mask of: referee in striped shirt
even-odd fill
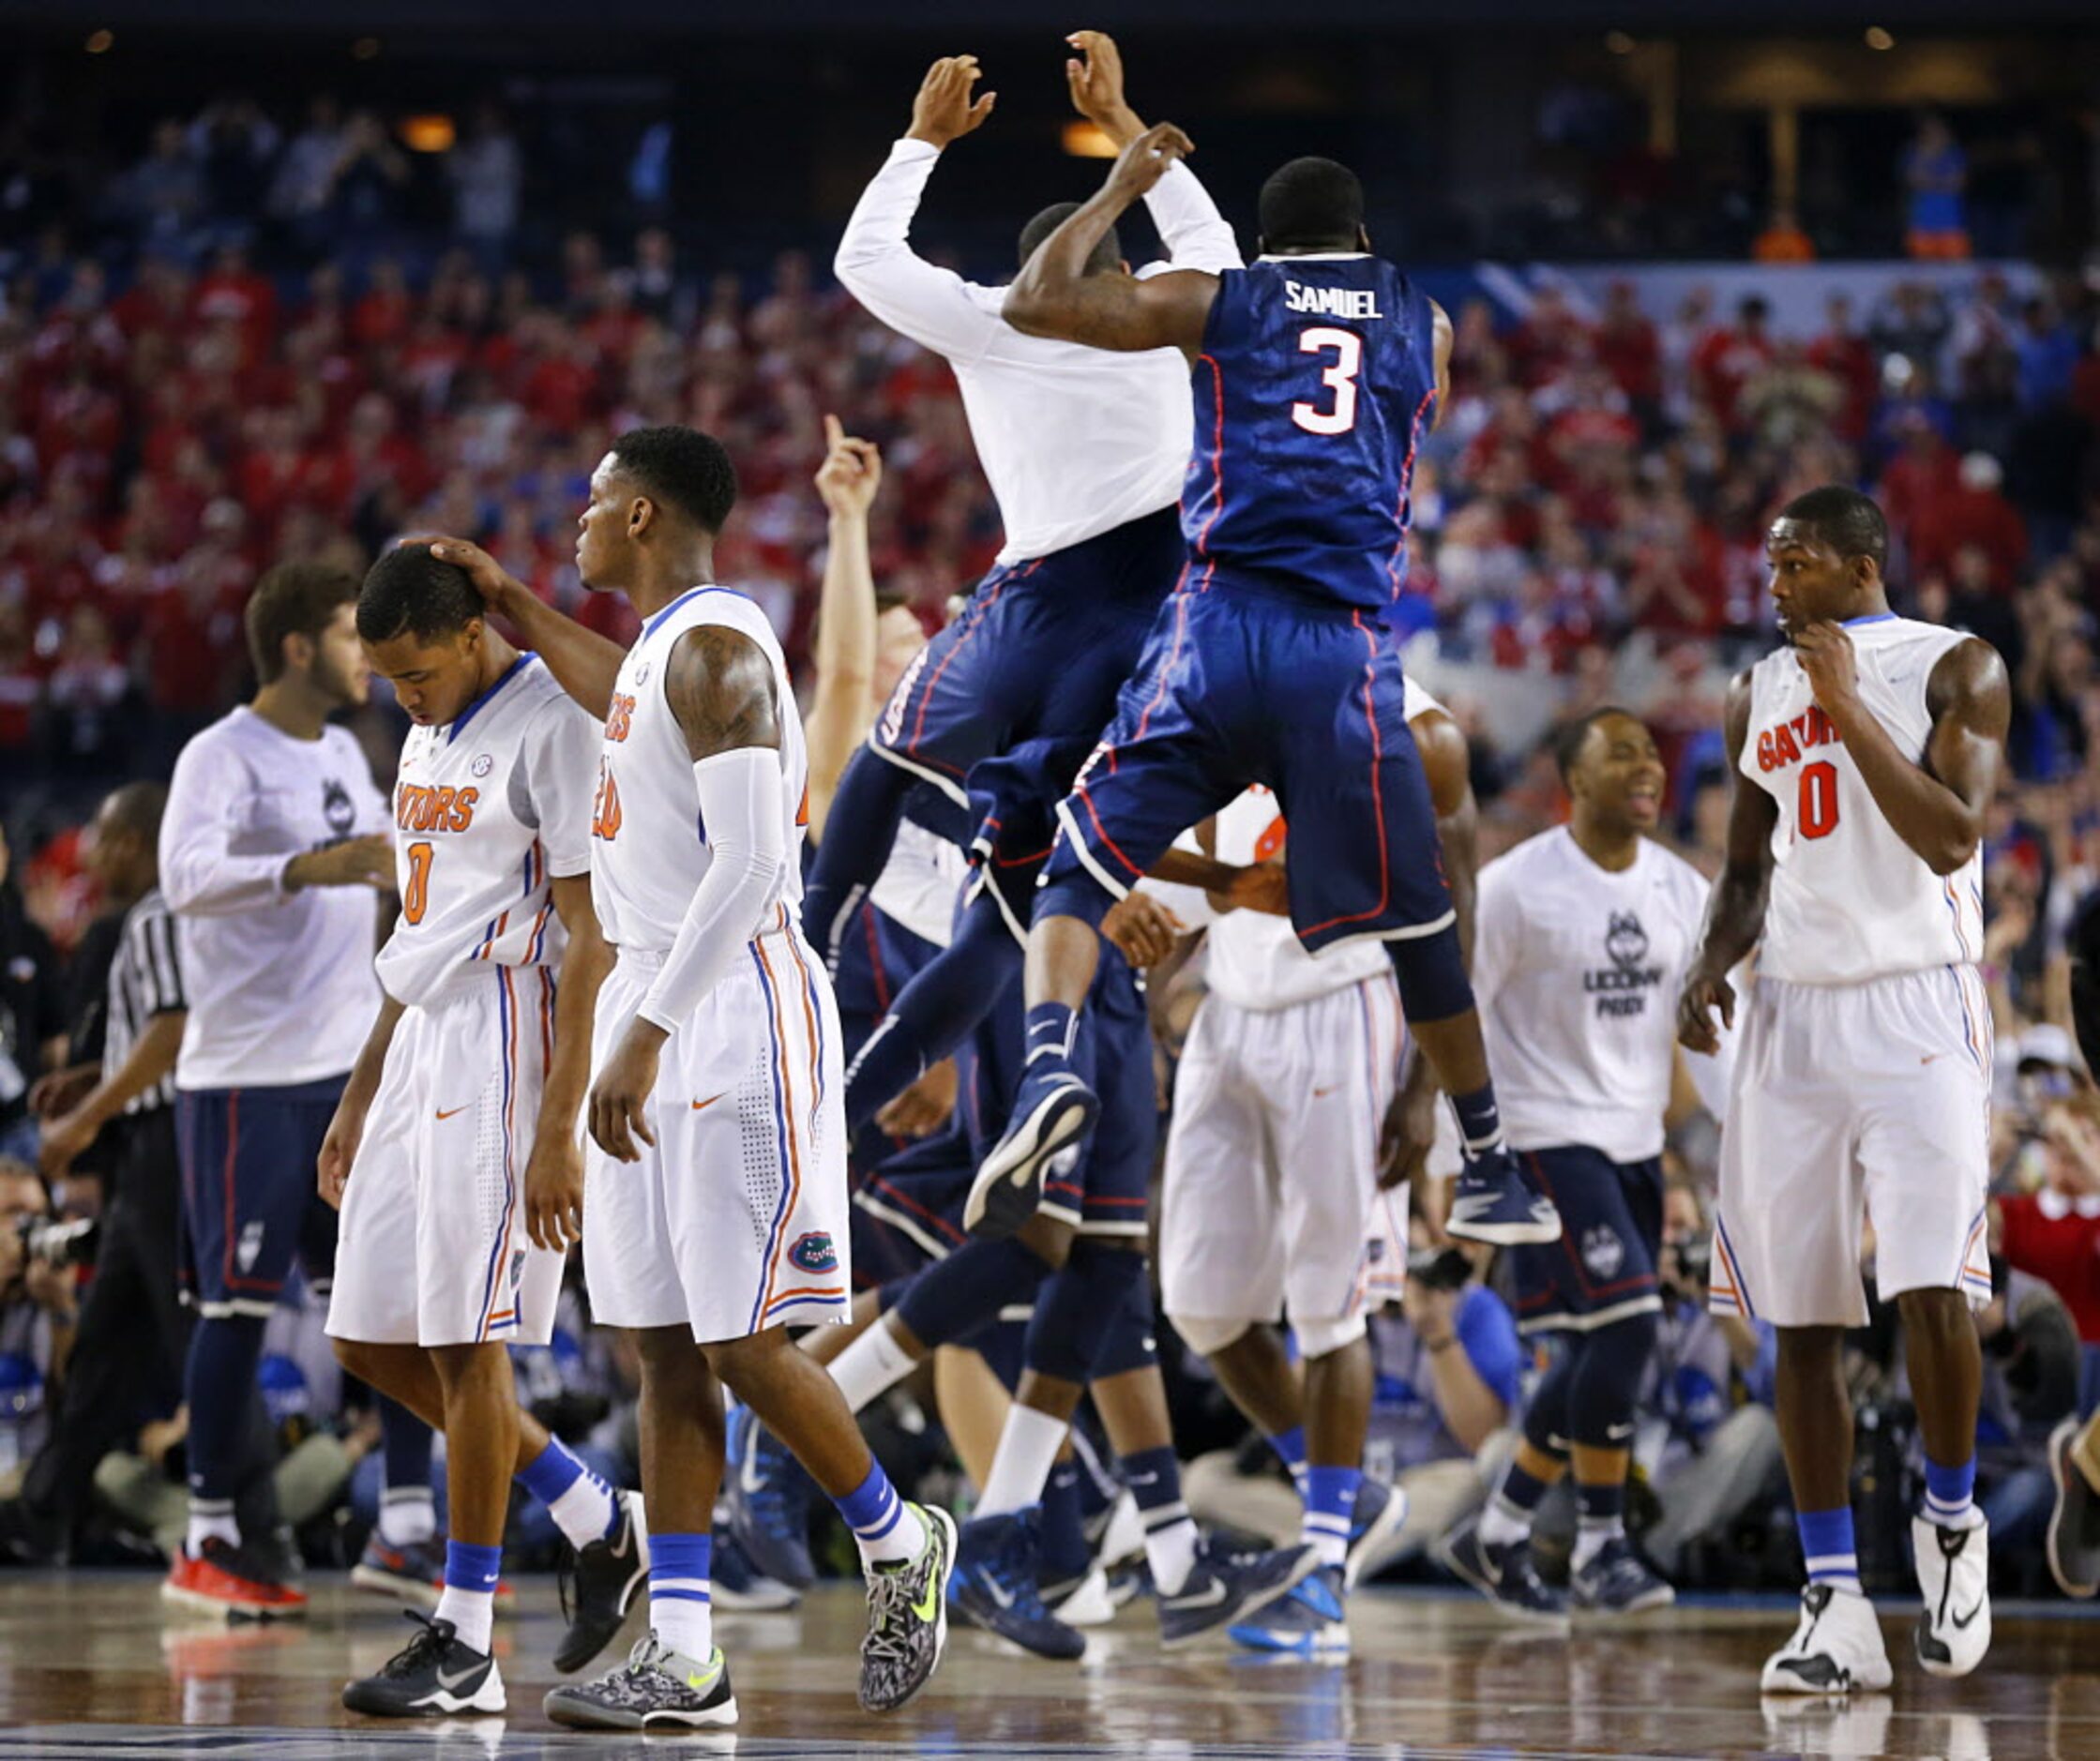
[[[167,790],[154,782],[120,787],[103,802],[91,829],[86,859],[112,907],[125,913],[109,971],[102,1058],[88,1088],[43,1129],[38,1163],[46,1182],[59,1181],[90,1146],[100,1142],[110,1179],[94,1275],[82,1308],[60,1408],[48,1442],[30,1465],[17,1504],[0,1510],[0,1548],[18,1558],[47,1558],[64,1550],[101,1455],[128,1440],[143,1414],[172,1412],[180,1400],[187,1324],[177,1293],[179,1175],[174,1136],[173,1072],[187,1016],[174,926],[159,886],[157,841]]]

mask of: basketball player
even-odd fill
[[[1560,1227],[1549,1201],[1527,1190],[1504,1145],[1418,751],[1407,729],[1398,650],[1380,621],[1404,579],[1409,487],[1417,443],[1447,381],[1451,329],[1440,309],[1397,269],[1368,255],[1358,180],[1330,160],[1293,160],[1267,182],[1260,202],[1264,257],[1247,270],[1175,270],[1144,280],[1085,273],[1117,217],[1191,150],[1181,130],[1163,124],[1127,145],[1102,190],[1042,242],[1007,294],[1004,314],[1018,329],[1116,352],[1176,349],[1197,363],[1195,456],[1181,509],[1190,561],[1105,736],[1059,810],[1060,834],[1035,901],[1027,954],[1028,1067],[1007,1135],[983,1166],[970,1201],[971,1227],[1009,1232],[1035,1212],[1049,1170],[1091,1130],[1099,1104],[1069,1064],[1075,1018],[1095,967],[1102,912],[1154,865],[1175,837],[1258,781],[1273,790],[1292,828],[1286,861],[1292,919],[1307,952],[1358,937],[1385,944],[1411,1030],[1456,1109],[1468,1159],[1452,1210],[1452,1232],[1500,1242],[1554,1239]]]
[[[186,1231],[197,1316],[186,1373],[190,1514],[187,1541],[162,1589],[167,1602],[191,1609],[270,1618],[303,1613],[305,1603],[261,1533],[244,1533],[233,1511],[235,1494],[258,1469],[252,1437],[262,1426],[255,1379],[264,1326],[298,1257],[314,1289],[325,1293],[333,1268],[337,1219],[313,1190],[312,1168],[349,1070],[380,1002],[372,960],[378,892],[392,890],[394,873],[385,806],[355,736],[327,718],[366,700],[370,677],[353,620],[357,579],[322,564],[281,564],[262,577],[246,607],[246,634],[260,686],[254,698],[191,739],[176,760],[159,837],[161,889],[174,915],[189,1007],[174,1075]],[[380,1524],[358,1574],[416,1595],[426,1594],[434,1572],[423,1569],[434,1531],[428,1426],[385,1401],[387,1492]]]
[[[1675,1593],[1630,1547],[1623,1520],[1636,1406],[1659,1324],[1665,1118],[1677,1072],[1676,1001],[1700,935],[1707,888],[1701,876],[1651,837],[1660,818],[1667,773],[1648,728],[1626,711],[1605,707],[1563,730],[1555,752],[1571,809],[1568,823],[1520,844],[1482,871],[1473,973],[1513,1147],[1562,1213],[1562,1240],[1514,1250],[1519,1333],[1561,1335],[1561,1350],[1526,1408],[1523,1439],[1484,1512],[1439,1544],[1445,1564],[1514,1616],[1554,1624],[1565,1620],[1569,1598],[1544,1584],[1531,1565],[1528,1542],[1539,1501],[1572,1462],[1579,1520],[1570,1575],[1573,1605],[1590,1615],[1625,1616],[1669,1604]]]
[[[1880,1628],[1859,1584],[1849,1494],[1853,1426],[1841,1360],[1842,1332],[1867,1317],[1859,1267],[1863,1214],[1875,1224],[1877,1287],[1900,1311],[1926,1460],[1926,1495],[1911,1531],[1925,1609],[1915,1646],[1928,1673],[1960,1677],[1976,1667],[1990,1643],[1987,1526],[1972,1499],[1981,1352],[1971,1311],[1991,1295],[1985,1239],[1991,1017],[1973,963],[1982,946],[1980,835],[2003,764],[2010,696],[2002,661],[1983,640],[1891,613],[1882,577],[1888,529],[1878,506],[1850,488],[1828,486],[1790,502],[1769,528],[1766,548],[1780,629],[1789,643],[1733,682],[1726,724],[1735,786],[1724,866],[1680,1007],[1682,1043],[1710,1052],[1737,1003],[1726,974],[1756,947],[1759,981],[1746,1005],[1723,1143],[1712,1300],[1715,1309],[1771,1322],[1778,1332],[1776,1411],[1809,1577],[1796,1633],[1763,1667],[1766,1691],[1827,1694],[1887,1687],[1892,1676]]]
[[[577,1235],[583,1178],[576,1121],[588,1081],[592,1004],[611,961],[590,908],[588,827],[597,729],[535,656],[521,655],[485,622],[481,601],[461,571],[411,544],[386,552],[368,574],[355,612],[366,652],[413,721],[394,792],[400,919],[376,964],[385,996],[320,1151],[322,1195],[340,1206],[340,1240],[328,1326],[346,1368],[446,1429],[450,1535],[436,1616],[378,1674],[344,1689],[348,1708],[384,1717],[501,1711],[506,1700],[491,1637],[510,1482],[587,1483],[583,1498],[551,1498],[552,1513],[581,1554],[575,1622],[555,1664],[577,1669],[611,1639],[645,1569],[637,1499],[617,1502],[574,1456],[519,1408],[508,1347],[550,1342],[567,1242]]]
[[[1255,1648],[1331,1654],[1348,1649],[1344,1601],[1352,1565],[1400,1526],[1406,1502],[1361,1473],[1374,1384],[1361,1280],[1379,1193],[1382,1125],[1395,1106],[1403,1032],[1393,968],[1380,945],[1367,941],[1307,956],[1282,918],[1242,911],[1218,916],[1207,928],[1207,994],[1195,1015],[1179,1066],[1166,1155],[1159,1251],[1163,1304],[1181,1339],[1209,1361],[1222,1388],[1270,1439],[1302,1494],[1302,1542],[1316,1553],[1317,1570],[1291,1594],[1231,1627],[1233,1638]],[[1408,680],[1404,713],[1422,756],[1457,906],[1470,918],[1474,811],[1465,738],[1439,703]],[[1265,789],[1246,791],[1218,814],[1209,840],[1228,864],[1277,859],[1288,847],[1287,825]],[[1277,1328],[1287,1318],[1303,1357],[1302,1392]]]
[[[868,1449],[828,1375],[790,1342],[784,1325],[837,1318],[848,1304],[847,1206],[836,1003],[796,921],[806,768],[801,725],[778,642],[753,600],[713,580],[713,545],[735,500],[735,474],[720,444],[693,429],[667,426],[623,434],[595,470],[577,549],[579,573],[592,591],[622,593],[645,622],[627,655],[553,611],[472,546],[443,539],[432,553],[463,565],[578,700],[605,717],[592,825],[593,902],[618,959],[597,1001],[583,1258],[597,1319],[633,1330],[642,1366],[642,1475],[652,1528],[649,1633],[622,1670],[547,1696],[549,1716],[578,1727],[644,1729],[733,1723],[735,1699],[709,1620],[709,1530],[722,1464],[724,1384],[793,1450],[855,1533],[868,1576],[870,1626],[862,1651],[859,1699],[871,1711],[901,1707],[929,1678],[944,1644],[952,1519],[902,1501]]]
[[[915,255],[907,237],[924,184],[945,151],[990,117],[995,95],[973,96],[982,74],[973,55],[937,60],[915,98],[911,127],[855,206],[836,257],[838,279],[877,318],[948,360],[956,374],[976,449],[1003,517],[1006,539],[993,569],[909,670],[842,780],[812,873],[805,916],[814,941],[834,960],[852,907],[883,870],[905,796],[920,781],[944,795],[963,842],[977,840],[986,885],[944,955],[914,979],[850,1071],[848,1119],[854,1128],[962,1038],[1017,971],[1031,891],[1055,829],[1050,814],[1110,714],[1183,558],[1174,512],[1189,454],[1190,396],[1186,363],[1170,348],[1122,360],[1018,332],[1000,314],[1005,290],[974,285]],[[1151,215],[1173,261],[1218,270],[1239,265],[1233,235],[1191,173],[1180,168],[1147,192]],[[1067,70],[1075,107],[1120,143],[1142,131],[1126,98],[1118,49],[1101,33],[1079,32]],[[1103,230],[1082,264],[1088,278],[1135,285],[1112,232]],[[1035,216],[1020,235],[1022,261],[1072,207],[1062,203]],[[1030,765],[983,764],[1026,741],[1040,748]]]

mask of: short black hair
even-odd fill
[[[1818,488],[1794,498],[1781,508],[1777,517],[1809,529],[1814,536],[1832,547],[1842,560],[1863,555],[1874,561],[1878,572],[1885,570],[1889,549],[1889,533],[1886,519],[1873,499],[1850,486],[1835,484]]]
[[[402,544],[383,553],[368,573],[357,600],[356,624],[359,636],[366,643],[380,643],[408,634],[424,642],[461,632],[472,622],[486,616],[484,604],[462,567],[434,557],[428,543]]]
[[[313,562],[288,562],[276,564],[264,573],[249,597],[244,615],[245,632],[259,683],[267,685],[281,677],[285,670],[282,643],[292,635],[301,635],[317,641],[341,607],[357,601],[359,587],[356,578],[347,570],[332,564]]]
[[[1082,205],[1075,201],[1052,204],[1040,211],[1024,225],[1019,236],[1019,263],[1025,266],[1039,246]],[[1115,270],[1125,261],[1118,234],[1112,224],[1096,244],[1086,262],[1084,274],[1093,275]]]
[[[1329,158],[1310,157],[1291,160],[1271,175],[1260,192],[1257,222],[1264,249],[1354,248],[1363,227],[1365,207],[1362,185],[1352,171]]]
[[[1616,704],[1608,704],[1596,708],[1561,726],[1552,735],[1552,754],[1564,788],[1570,784],[1572,774],[1591,730],[1606,718],[1622,717],[1639,723],[1641,718],[1633,712]]]
[[[151,781],[137,781],[118,787],[105,800],[102,809],[112,828],[136,835],[150,849],[157,846],[168,793],[165,785]]]
[[[665,425],[630,430],[612,441],[611,451],[620,470],[633,479],[648,495],[685,515],[710,534],[719,534],[737,500],[738,488],[735,471],[727,452],[718,441],[697,429],[680,425]]]

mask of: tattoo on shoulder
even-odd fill
[[[674,647],[665,676],[666,698],[695,761],[726,751],[750,746],[777,749],[780,745],[779,710],[772,665],[759,646],[739,631],[718,625],[700,625],[687,632]]]

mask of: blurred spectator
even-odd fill
[[[1971,250],[1963,201],[1968,176],[1968,159],[1942,116],[1928,112],[1920,118],[1917,130],[1900,159],[1901,179],[1911,192],[1905,247],[1913,258],[1927,260],[1967,259]]]
[[[477,105],[467,137],[453,149],[446,163],[454,192],[454,232],[476,252],[484,267],[493,271],[502,267],[518,223],[524,172],[523,158],[518,142],[494,104]]]
[[[61,967],[49,935],[26,914],[20,887],[12,874],[11,852],[4,828],[0,828],[0,1155],[27,1160],[35,1154],[36,1126],[29,1114],[28,1095],[34,1082],[63,1061],[65,1028]]]
[[[54,1221],[44,1187],[28,1163],[0,1153],[0,1488],[11,1493],[25,1464],[43,1444],[70,1346],[75,1314],[75,1274],[71,1267],[37,1253],[23,1232],[27,1226]]]
[[[1958,550],[1974,546],[1984,557],[1991,593],[2007,595],[2024,577],[2029,549],[2025,526],[2017,509],[2002,492],[2003,472],[1997,459],[1976,451],[1961,459],[1951,484],[1944,484],[1918,507],[1907,532],[1912,575],[1949,572]]]
[[[2081,1346],[2077,1410],[2085,1418],[2100,1407],[2100,1131],[2091,1092],[2052,1105],[2043,1120],[2044,1182],[2036,1192],[2005,1194],[1995,1200],[2002,1253],[2010,1266],[2047,1283],[2069,1310]]]

